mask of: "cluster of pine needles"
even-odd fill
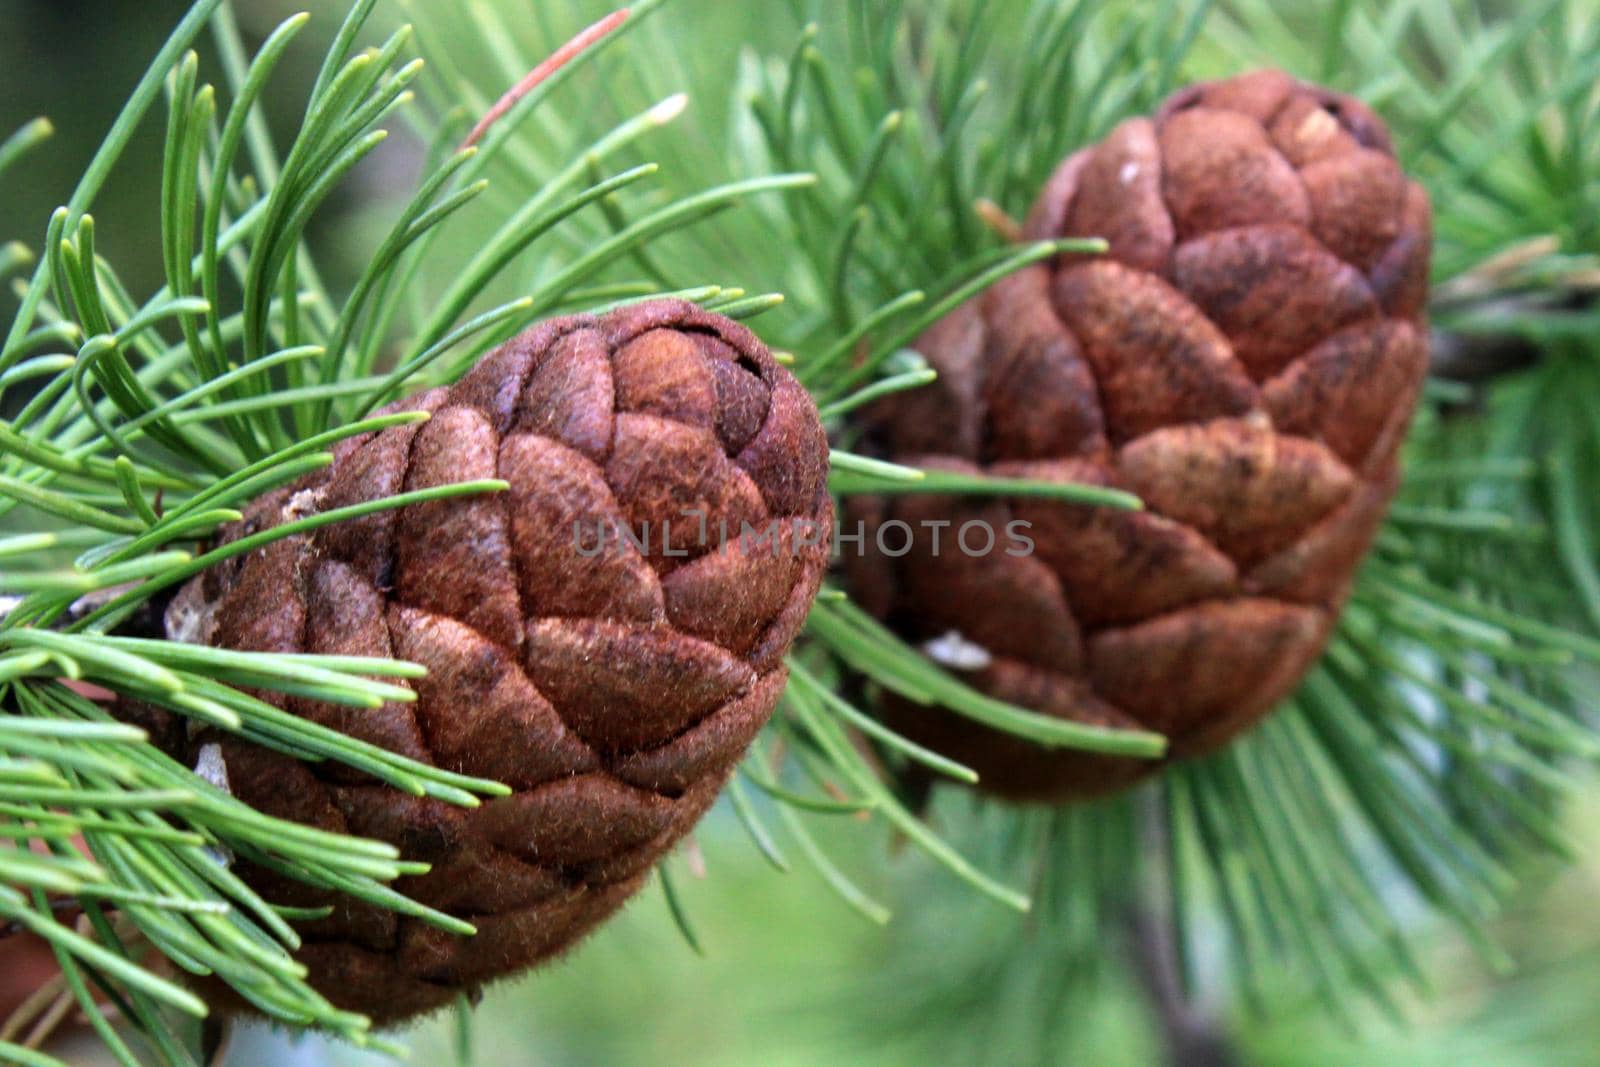
[[[327,465],[338,440],[425,416],[370,414],[389,400],[454,377],[490,347],[541,317],[671,294],[755,324],[813,394],[835,437],[835,493],[1037,493],[1108,507],[1138,507],[1123,493],[923,472],[852,454],[844,415],[932,376],[910,344],[930,324],[1004,274],[1085,242],[1014,243],[1012,227],[1058,160],[1195,76],[1235,72],[1243,56],[1359,94],[1391,120],[1401,157],[1432,193],[1437,212],[1436,323],[1440,351],[1488,353],[1488,370],[1439,370],[1407,448],[1407,481],[1327,655],[1284,710],[1241,742],[1123,798],[1050,812],[1019,812],[943,790],[926,810],[902,787],[913,764],[960,782],[972,771],[901,738],[874,718],[871,696],[886,689],[1046,744],[1157,758],[1161,737],[1060,722],[986,698],[929,663],[831,587],[813,609],[780,710],[727,789],[729,805],[776,868],[797,854],[870,922],[892,914],[820,845],[812,821],[868,813],[932,860],[918,877],[941,893],[984,894],[1029,920],[972,927],[917,988],[978,1003],[1018,984],[972,981],[1004,969],[1062,1011],[1098,979],[1106,936],[1136,920],[1169,930],[1186,981],[1233,986],[1257,1002],[1312,992],[1341,1016],[1368,1002],[1398,1013],[1396,980],[1423,985],[1418,913],[1448,917],[1491,962],[1501,959],[1488,922],[1531,868],[1565,851],[1560,802],[1600,749],[1584,708],[1600,652],[1596,529],[1600,248],[1600,26],[1579,0],[1541,0],[1497,21],[1455,0],[1338,0],[1289,8],[1259,0],[1165,0],[1139,17],[1084,0],[706,4],[646,0],[589,28],[544,4],[516,25],[487,5],[401,4],[414,22],[362,46],[392,13],[358,0],[332,39],[291,143],[275,144],[260,105],[308,19],[294,16],[249,50],[227,0],[198,0],[150,66],[41,243],[0,249],[20,305],[0,350],[0,924],[47,940],[60,965],[59,1002],[83,1014],[119,1062],[194,1063],[203,1004],[174,973],[216,974],[267,1016],[398,1052],[306,984],[291,921],[314,916],[263,900],[228,870],[229,855],[469,934],[471,925],[415,904],[387,884],[419,868],[390,846],[265,818],[107,713],[108,696],[145,702],[303,759],[344,761],[407,793],[472,806],[505,787],[421,765],[289,715],[245,691],[262,689],[364,708],[410,698],[408,662],[230,652],[130,634],[163,595],[213,563],[318,525],[427,499],[504,490],[500,481],[462,483],[320,514],[214,548],[210,538],[257,496]],[[306,239],[327,199],[382,142],[393,121],[422,145],[422,173],[349,284],[331,288]],[[165,112],[158,232],[166,284],[136,296],[96,248],[93,203],[143,122]],[[0,183],[19,182],[51,131],[39,120],[0,145]],[[0,1059],[54,1065],[16,1021],[0,1037]],[[205,33],[222,61],[213,85],[191,49]],[[1503,352],[1532,352],[1532,368],[1508,375],[1492,361]],[[667,861],[660,869],[670,905],[693,940]]]

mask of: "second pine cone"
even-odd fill
[[[963,676],[984,693],[1058,717],[1162,732],[1177,759],[1212,751],[1261,718],[1291,691],[1318,657],[1397,484],[1397,456],[1427,368],[1425,306],[1431,237],[1429,200],[1396,163],[1386,127],[1360,102],[1269,70],[1179,91],[1151,118],[1135,118],[1064,162],[1046,185],[1026,224],[1029,238],[1105,237],[1108,254],[1064,256],[1015,274],[933,326],[915,346],[940,374],[934,385],[881,402],[867,417],[867,441],[895,462],[959,471],[1120,487],[1141,497],[1147,510],[1133,513],[1039,500],[917,496],[855,501],[852,518],[867,522],[866,552],[846,558],[856,597],[914,644],[955,632],[988,651],[988,665]],[[894,727],[979,771],[982,789],[1020,800],[1064,800],[1119,790],[1158,764],[1040,747],[941,710],[889,698]],[[936,552],[926,522],[1028,522],[1032,554],[967,554],[947,532]],[[898,518],[918,533],[904,555],[876,551],[873,527]]]

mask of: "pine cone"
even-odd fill
[[[302,924],[310,981],[336,1004],[386,1023],[414,1015],[564,950],[637,890],[658,858],[694,825],[773,708],[787,678],[783,658],[806,615],[826,565],[832,506],[826,487],[827,444],[811,399],[747,328],[679,301],[655,301],[604,316],[550,320],[494,350],[454,387],[426,391],[392,407],[431,412],[430,421],[343,441],[327,471],[259,500],[225,541],[300,516],[407,491],[476,478],[505,478],[510,491],[406,506],[279,541],[194,579],[168,611],[168,631],[231,649],[397,657],[426,665],[415,702],[366,711],[260,693],[296,714],[420,761],[506,782],[516,792],[473,811],[403,794],[343,765],[303,763],[235,738],[201,737],[220,743],[232,792],[259,810],[321,828],[385,839],[432,870],[396,883],[401,892],[477,925],[471,939],[241,863],[243,876],[274,903],[335,906],[332,917]]]
[[[868,415],[869,438],[898,463],[1118,487],[1141,496],[1148,510],[1124,512],[1043,501],[914,497],[856,502],[852,512],[872,528],[897,518],[921,531],[908,553],[891,558],[879,550],[847,556],[857,596],[914,643],[957,632],[991,656],[966,678],[985,693],[1062,718],[1162,732],[1176,758],[1210,752],[1258,720],[1292,690],[1320,653],[1397,483],[1397,454],[1426,370],[1425,300],[1431,235],[1428,197],[1396,164],[1385,126],[1358,101],[1266,71],[1180,91],[1152,118],[1135,118],[1064,162],[1047,184],[1025,227],[1031,238],[1105,236],[1106,256],[1067,255],[1012,276],[932,327],[916,346],[941,375],[933,386],[886,400]],[[1112,791],[1153,770],[1154,763],[1041,748],[948,713],[890,699],[888,711],[898,729],[975,767],[986,790],[1019,799],[1058,800]],[[951,534],[972,521],[1030,523],[1031,555],[965,554]],[[953,522],[937,552],[922,521]],[[885,541],[898,554],[904,532],[897,527]]]

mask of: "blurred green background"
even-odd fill
[[[10,184],[0,202],[0,234],[24,234],[37,241],[55,207],[65,202],[133,86],[189,6],[189,0],[0,0],[0,126],[7,134],[36,116],[46,116],[56,128],[48,149],[28,158],[24,179]],[[158,108],[131,144],[117,175],[96,201],[101,247],[136,291],[147,291],[161,283],[161,256],[150,214],[156,209],[164,116]],[[319,44],[333,35],[347,6],[340,0],[295,3],[284,0],[250,0],[235,7],[247,42],[253,48],[286,16],[303,9],[313,14],[306,47],[289,50],[276,87],[308,87],[320,60]],[[383,199],[381,168],[374,167],[366,182],[335,191],[329,214],[353,216],[364,198]],[[269,121],[280,138],[296,129],[304,99],[269,90],[264,99]],[[340,248],[337,225],[312,229],[320,253]],[[197,41],[203,70],[217,78],[217,59],[208,34]],[[8,288],[0,298],[0,313],[9,318],[16,298]],[[404,147],[388,154],[388,165],[406,154]]]
[[[996,921],[996,905],[956,887],[918,855],[902,850],[885,871],[883,830],[846,818],[816,829],[823,844],[871,891],[897,904],[896,923],[880,928],[851,911],[802,864],[782,875],[762,861],[730,814],[719,806],[676,866],[681,895],[704,952],[701,959],[680,934],[656,885],[564,960],[531,977],[491,988],[468,1028],[450,1013],[407,1031],[413,1062],[436,1067],[459,1061],[510,1067],[708,1067],[969,1062],[940,1049],[932,1020],[897,1006],[915,1002],[916,989],[882,990]],[[1356,1035],[1308,1010],[1233,1019],[1237,1058],[1260,1067],[1450,1064],[1454,1067],[1600,1065],[1600,940],[1594,917],[1600,879],[1599,861],[1563,874],[1555,888],[1531,897],[1501,925],[1500,933],[1522,966],[1516,975],[1490,975],[1450,936],[1434,941],[1437,996],[1409,1006],[1410,1028],[1377,1021]],[[33,156],[27,176],[0,200],[0,232],[36,237],[71,187],[134,81],[187,4],[184,0],[3,0],[0,4],[0,127],[7,131],[42,113],[57,126],[52,150]],[[1159,1057],[1153,1014],[1137,982],[1129,975],[1062,1021],[1059,1062],[1138,1067]],[[138,292],[160,283],[160,253],[144,225],[157,200],[158,132],[141,137],[99,204],[102,245]],[[409,186],[417,145],[401,137],[341,192],[315,233],[336,264],[350,270],[363,226]],[[235,1035],[227,1063],[239,1067],[386,1063],[325,1041],[248,1025]],[[315,16],[310,36],[329,33],[345,9],[341,0],[249,0],[237,6],[248,38],[255,43],[287,12],[306,6]],[[1051,1004],[1019,1004],[1016,1019],[983,1018],[983,1063],[1023,1063],[1028,1015],[1050,1013]],[[306,84],[318,49],[292,49],[280,85]],[[1600,856],[1593,805],[1571,813],[1572,835]],[[288,128],[302,103],[296,97],[269,100],[273,121]],[[506,17],[518,18],[546,0],[501,0]],[[72,1062],[103,1063],[91,1041]],[[557,21],[569,23],[565,3],[551,2]]]

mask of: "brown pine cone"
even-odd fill
[[[430,411],[430,421],[343,441],[327,471],[259,500],[224,540],[310,513],[456,481],[502,477],[510,491],[411,505],[279,541],[194,579],[168,611],[168,632],[231,649],[397,657],[426,665],[414,703],[362,710],[261,693],[296,714],[417,760],[508,783],[516,792],[473,811],[403,794],[343,765],[303,763],[234,738],[202,737],[220,743],[232,792],[259,810],[322,828],[388,840],[432,871],[396,883],[404,894],[476,924],[471,939],[241,863],[241,874],[273,903],[335,906],[331,918],[300,924],[311,983],[336,1004],[386,1023],[414,1015],[562,951],[636,892],[657,859],[695,824],[773,708],[787,678],[783,658],[807,613],[825,568],[832,516],[825,439],[811,398],[744,326],[680,301],[655,301],[609,314],[549,320],[494,350],[455,386],[422,392],[391,409]]]
[[[1147,511],[1123,512],[1042,501],[911,497],[854,504],[856,519],[953,522],[936,553],[927,526],[904,556],[874,551],[848,557],[857,596],[913,643],[955,632],[988,651],[990,661],[965,677],[981,691],[1052,715],[1084,722],[1148,728],[1169,736],[1173,758],[1210,752],[1258,720],[1292,690],[1320,653],[1397,483],[1397,454],[1426,370],[1425,304],[1431,235],[1428,198],[1397,166],[1384,125],[1361,103],[1270,70],[1182,90],[1152,117],[1126,120],[1103,141],[1068,158],[1047,184],[1026,225],[1030,238],[1105,236],[1109,254],[1068,256],[1015,274],[935,325],[916,346],[941,375],[933,386],[889,399],[868,415],[869,439],[898,463],[1123,488],[1143,498]],[[1018,799],[1059,800],[1117,790],[1157,765],[1039,747],[946,712],[890,699],[888,711],[898,729],[975,767],[986,790]],[[1029,522],[1033,551],[965,554],[952,535],[969,521]],[[898,527],[884,540],[897,553],[904,538]]]

